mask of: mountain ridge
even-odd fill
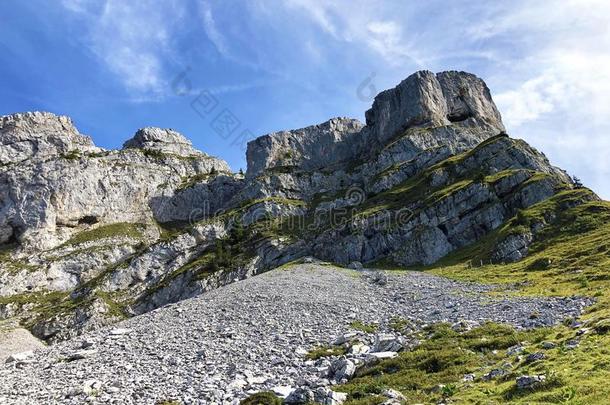
[[[226,162],[193,149],[189,140],[171,129],[142,128],[119,150],[103,150],[79,135],[69,119],[41,112],[2,117],[1,138],[4,159],[0,177],[2,183],[0,229],[8,261],[2,261],[0,314],[4,317],[23,317],[37,337],[55,341],[127,316],[139,314],[310,255],[336,263],[389,261],[406,266],[431,264],[493,232],[525,208],[575,187],[570,177],[525,143],[508,137],[486,84],[474,75],[455,71],[435,73],[421,70],[376,97],[364,123],[339,117],[311,127],[265,135],[247,144],[247,176],[232,173]],[[490,255],[497,262],[521,260],[544,225],[544,221],[499,240]]]

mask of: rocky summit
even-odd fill
[[[592,385],[610,371],[600,352],[610,328],[610,297],[606,297],[610,259],[610,206],[525,142],[508,136],[486,83],[471,73],[420,71],[375,97],[364,122],[342,117],[309,127],[266,134],[247,144],[247,173],[233,173],[226,162],[195,149],[186,137],[172,129],[142,128],[118,150],[104,150],[78,131],[69,118],[39,111],[0,117],[0,357],[0,403],[307,404],[350,404],[554,402],[554,398],[595,404],[594,392],[574,385],[573,363],[585,365]]]

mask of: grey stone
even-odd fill
[[[492,369],[491,371],[483,375],[482,378],[485,381],[489,381],[503,376],[507,374],[507,371],[503,369]]]
[[[534,353],[528,354],[525,359],[526,363],[530,363],[544,359],[545,357],[544,353],[540,352],[536,352]]]
[[[469,373],[464,375],[462,381],[467,382],[473,382],[475,380],[476,376],[476,375],[472,373]]]
[[[399,336],[394,335],[385,333],[386,334],[377,334],[375,337],[375,341],[372,350],[374,352],[396,352],[400,351],[404,348],[403,339]]]
[[[345,357],[341,357],[333,361],[329,370],[329,377],[330,377],[339,382],[344,380],[348,380],[355,374],[356,368],[353,362]]]
[[[519,390],[531,389],[539,385],[544,382],[546,378],[545,375],[524,375],[516,378],[516,385]]]
[[[547,341],[543,341],[541,345],[543,349],[548,350],[552,349],[557,347],[557,344],[553,342]]]
[[[513,356],[519,354],[521,354],[525,349],[524,345],[518,344],[517,345],[509,347],[506,351],[508,356]]]
[[[296,389],[289,394],[285,399],[284,403],[289,404],[307,404],[313,402],[315,398],[313,391],[308,388],[302,387]]]
[[[6,363],[17,362],[21,362],[29,360],[33,355],[33,351],[25,351],[27,352],[22,352],[13,354],[9,356],[8,357],[5,361]]]
[[[349,269],[358,270],[362,270],[363,268],[363,264],[357,261],[353,261],[355,262],[351,262],[348,266]]]

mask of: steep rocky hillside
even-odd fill
[[[610,207],[589,190],[575,184],[565,172],[551,165],[542,153],[506,133],[498,111],[483,80],[463,72],[417,72],[376,97],[364,123],[349,118],[334,118],[318,125],[265,135],[247,144],[247,174],[233,174],[225,162],[194,149],[185,137],[170,129],[142,128],[118,150],[103,150],[79,132],[68,118],[40,112],[9,115],[0,119],[0,318],[51,344],[85,333],[104,340],[108,329],[96,330],[131,317],[125,324],[177,322],[170,310],[143,315],[164,306],[206,293],[178,309],[198,313],[209,295],[222,302],[239,287],[221,287],[285,265],[316,261],[354,268],[416,269],[483,283],[509,283],[511,293],[560,296],[581,295],[572,302],[538,297],[524,306],[506,296],[506,313],[492,309],[463,310],[480,304],[475,298],[458,309],[450,292],[442,291],[447,279],[425,278],[404,292],[398,278],[354,307],[353,321],[372,323],[390,331],[391,319],[405,319],[407,309],[419,304],[424,312],[434,307],[436,301],[397,300],[403,304],[382,310],[384,297],[404,297],[438,285],[439,312],[408,320],[417,323],[408,333],[434,332],[438,322],[472,321],[489,333],[482,321],[504,322],[518,327],[553,326],[567,317],[577,318],[593,302],[604,314],[607,253],[606,233]],[[129,401],[180,397],[184,401],[223,401],[279,385],[301,386],[305,374],[312,378],[314,365],[295,358],[297,372],[274,369],[267,382],[228,388],[235,376],[218,354],[206,371],[220,376],[186,399],[173,388],[145,391],[151,375],[144,372],[141,396],[130,387]],[[437,396],[427,382],[409,388],[404,384],[416,373],[407,362],[396,365],[397,379],[374,381],[389,371],[353,360],[358,364],[357,379],[341,387],[355,403],[374,403],[378,384],[400,390],[412,401],[425,401]],[[336,322],[325,335],[318,328],[310,340],[300,340],[300,346],[329,344],[329,336],[344,332],[348,308],[321,298],[294,317],[318,316],[324,306]],[[85,398],[65,393],[71,379],[36,398],[41,402],[63,398],[74,403]],[[47,366],[61,360],[76,339],[50,352]],[[250,282],[235,285],[274,290],[273,276]],[[486,300],[499,292],[491,286],[474,286],[464,294],[484,294]],[[445,334],[443,344],[474,344],[468,336]],[[464,366],[442,377],[426,376],[430,381],[453,383]],[[321,325],[296,325],[282,321],[278,327],[291,335],[297,328],[317,328]],[[367,294],[366,283],[350,286],[353,297]],[[323,277],[297,273],[294,279],[306,284]],[[386,284],[384,273],[374,272],[374,283]],[[243,311],[263,304],[252,296]],[[193,377],[188,368],[178,384],[187,384]],[[31,386],[21,386],[28,396],[38,387],[35,379]],[[296,345],[279,346],[271,351],[296,350]],[[350,280],[338,278],[329,284],[350,285]],[[96,356],[116,355],[104,346]],[[269,303],[283,305],[287,297],[277,297]],[[275,288],[298,289],[287,281]],[[149,371],[162,365],[146,362]],[[327,386],[316,379],[310,387]],[[484,357],[487,365],[500,359]],[[439,314],[453,307],[452,316]],[[293,376],[282,381],[281,371]],[[302,292],[315,299],[315,291]],[[477,362],[469,358],[469,371]],[[404,339],[416,339],[405,331]],[[44,373],[32,378],[48,379]]]
[[[37,337],[54,340],[195,295],[307,255],[338,263],[388,261],[403,265],[430,264],[496,230],[522,210],[574,186],[569,177],[523,141],[509,139],[485,83],[473,75],[460,72],[417,72],[392,89],[379,93],[367,115],[366,125],[340,117],[316,126],[265,135],[248,144],[246,178],[231,173],[225,162],[193,149],[189,141],[173,130],[143,128],[118,151],[96,148],[88,137],[79,134],[68,118],[45,113],[16,114],[2,118],[1,215],[3,251],[0,292],[1,317],[22,317]],[[490,248],[490,259],[500,262],[522,259],[543,223],[511,233]]]

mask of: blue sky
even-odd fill
[[[246,166],[242,139],[278,130],[296,128],[322,122],[335,115],[363,118],[372,101],[371,94],[393,86],[416,70],[467,70],[487,80],[511,136],[524,139],[547,154],[553,163],[576,175],[605,198],[610,198],[610,34],[610,5],[606,0],[485,2],[467,1],[284,0],[222,1],[137,1],[99,0],[29,1],[5,0],[0,3],[0,115],[29,110],[44,110],[71,116],[82,133],[92,136],[98,146],[117,148],[141,126],[171,127],[187,135],[200,150],[225,158],[235,170]]]

